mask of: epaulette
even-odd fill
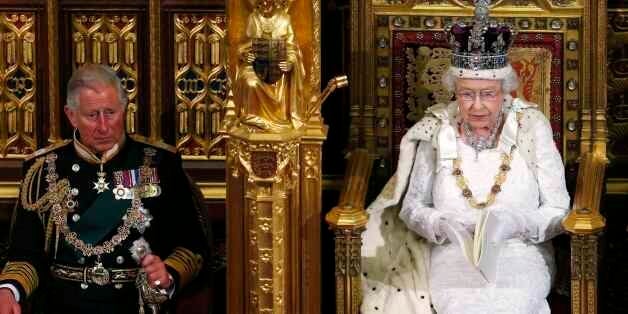
[[[25,161],[29,161],[37,157],[47,154],[47,153],[52,151],[61,147],[63,147],[71,143],[73,139],[67,139],[60,142],[54,143],[46,147],[37,150],[25,158]]]
[[[129,135],[133,140],[147,145],[162,149],[170,152],[175,154],[177,153],[177,149],[173,146],[162,142],[154,142],[143,136],[134,134],[133,135]]]

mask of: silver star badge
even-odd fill
[[[96,182],[94,182],[94,186],[93,189],[98,191],[97,192],[97,193],[101,193],[105,191],[105,190],[109,190],[109,183],[105,181],[105,176],[104,178],[105,173],[101,172],[99,172],[98,175],[98,181]]]

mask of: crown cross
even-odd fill
[[[461,20],[446,26],[447,38],[452,51],[452,66],[463,69],[476,71],[481,70],[492,70],[504,68],[508,65],[507,54],[516,33],[511,25],[503,23],[498,23],[489,19],[489,12],[490,0],[474,0],[475,7],[473,20],[466,22]]]
[[[488,16],[489,10],[490,0],[475,0],[474,3],[475,7],[474,14],[475,19],[474,20],[473,27],[471,31],[471,37],[469,41],[469,45],[468,50],[473,51],[477,50],[484,51],[485,49],[484,35],[488,29]]]

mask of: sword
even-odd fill
[[[164,303],[168,298],[166,290],[151,287],[149,283],[147,273],[140,267],[135,284],[138,290],[139,298],[139,314],[145,314],[144,305],[146,304],[152,314],[158,314],[160,304]],[[150,247],[147,241],[142,237],[135,241],[134,241],[130,251],[133,258],[140,266],[141,264],[141,260],[147,255],[151,253]]]

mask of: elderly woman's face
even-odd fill
[[[468,123],[474,130],[490,129],[495,124],[503,103],[502,80],[459,79],[456,83],[456,98],[463,121]]]

